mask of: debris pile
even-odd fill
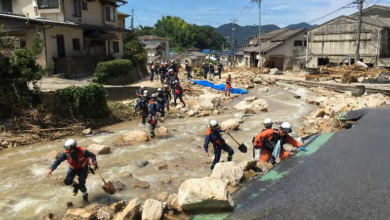
[[[341,79],[342,84],[343,83],[354,83],[358,82],[358,79],[362,77],[378,77],[383,71],[382,69],[376,68],[367,68],[354,64],[356,65],[342,66],[329,67],[321,66],[320,69],[320,74],[318,75],[314,75],[306,76],[306,80],[320,79],[321,78],[326,77],[330,77],[334,79]]]

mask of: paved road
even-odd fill
[[[254,180],[245,188],[233,196],[236,206],[234,213],[225,218],[235,220],[256,220],[265,219],[269,220],[296,219],[338,220],[343,219],[389,219],[390,213],[390,108],[370,110],[352,129],[331,134],[322,135],[308,146],[309,152],[301,152],[290,159],[278,165],[276,169],[261,178]]]

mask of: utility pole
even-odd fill
[[[134,9],[132,9],[131,20],[131,30],[134,30]]]
[[[232,31],[232,38],[233,54],[233,65],[235,65],[235,22],[238,20],[234,19],[233,18]]]
[[[359,60],[360,62],[360,44],[361,38],[360,40],[361,35],[362,23],[362,16],[363,6],[364,0],[358,0],[355,2],[359,4],[359,15],[357,35],[357,43],[355,57],[355,62],[356,64]]]

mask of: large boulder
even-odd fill
[[[109,207],[111,208],[116,212],[117,212],[124,208],[126,204],[125,201],[121,200],[123,201],[119,201],[110,205]]]
[[[178,195],[176,194],[171,194],[173,195],[169,195],[167,201],[168,209],[173,210],[175,210],[179,212],[182,212],[182,208],[180,206],[178,202]]]
[[[235,119],[228,119],[230,120],[223,121],[221,124],[222,131],[223,130],[227,130],[225,129],[234,130],[238,130],[238,129],[240,125],[239,120]]]
[[[211,100],[211,101],[213,104],[215,108],[220,107],[222,102],[222,99],[220,97],[216,97]]]
[[[72,209],[68,209],[66,213],[67,215],[67,216],[84,220],[91,220],[95,218],[95,216],[94,212],[87,210],[79,208],[76,208]]]
[[[200,106],[204,109],[214,109],[214,104],[213,104],[211,99],[207,99],[203,100],[200,104]]]
[[[232,210],[234,206],[234,203],[228,191],[227,184],[221,180],[209,177],[205,177],[200,179],[189,179],[183,182],[179,189],[178,196],[178,202],[183,211],[194,212],[205,212],[227,210]]]
[[[163,204],[159,201],[151,199],[147,199],[144,204],[143,207],[142,216],[142,220],[159,220],[162,218],[163,212]]]
[[[282,75],[283,73],[283,72],[275,68],[271,69],[270,68],[270,73],[268,74],[273,75]]]
[[[159,127],[159,134],[164,135],[168,134],[169,132],[167,128],[163,126]]]
[[[109,154],[110,152],[110,147],[105,146],[105,145],[94,144],[87,146],[87,150],[95,154],[96,155]]]
[[[120,141],[127,145],[131,144],[135,142],[144,142],[149,140],[148,134],[144,131],[138,130],[134,130],[136,131],[131,131],[124,134],[120,137]]]
[[[141,202],[138,198],[134,198],[136,199],[131,200],[124,210],[120,213],[119,213],[115,219],[116,220],[138,220],[140,216],[140,212]]]
[[[261,87],[263,88],[259,88],[258,91],[259,92],[268,92],[269,88],[267,87]]]
[[[251,102],[244,101],[242,101],[240,102],[234,106],[235,109],[241,111],[245,110],[250,109],[254,106],[253,105]]]
[[[261,79],[258,75],[257,77],[253,79],[253,83],[257,84],[261,84],[262,82],[262,77]]]
[[[102,220],[111,220],[115,212],[114,211],[112,208],[105,206],[103,207],[98,210],[96,216],[97,214],[97,219]]]
[[[193,110],[191,110],[187,112],[188,116],[192,117],[193,116],[195,115],[195,111]]]
[[[244,100],[244,101],[251,102],[255,101],[257,99],[254,95],[253,97],[246,97]]]
[[[255,112],[262,111],[267,111],[269,107],[269,106],[268,102],[264,99],[258,99],[252,102],[253,108],[253,109]]]
[[[224,181],[228,181],[228,185],[229,184],[234,187],[238,185],[242,179],[244,175],[244,173],[242,169],[239,165],[234,162],[227,162],[223,163],[217,163],[212,173],[211,177],[214,178],[220,179]]]

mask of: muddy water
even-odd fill
[[[91,202],[109,203],[118,200],[129,200],[135,196],[143,199],[155,197],[160,192],[176,193],[178,188],[183,181],[189,178],[203,177],[210,174],[208,162],[212,161],[212,157],[206,158],[203,148],[204,135],[207,128],[207,121],[215,118],[220,121],[233,118],[241,118],[243,114],[232,111],[225,111],[224,113],[216,116],[197,118],[174,119],[158,124],[173,130],[170,135],[160,136],[155,140],[149,142],[120,147],[112,147],[112,153],[108,155],[101,155],[97,156],[101,174],[107,179],[120,181],[126,185],[125,189],[112,196],[105,195],[100,188],[101,182],[97,176],[90,175],[87,181],[87,186]],[[57,186],[54,180],[65,175],[68,168],[65,163],[61,164],[49,180],[45,175],[53,161],[46,155],[54,150],[61,150],[63,139],[54,142],[42,143],[24,147],[0,151],[0,219],[33,219],[48,212],[61,213],[65,210],[67,202],[72,202],[77,207],[83,207],[81,196],[71,197],[71,187]],[[301,117],[316,109],[302,101],[294,99],[293,94],[277,87],[272,87],[268,93],[259,93],[255,89],[251,94],[239,97],[226,105],[230,107],[247,96],[255,96],[259,98],[265,98],[270,104],[269,112],[250,116],[241,126],[239,131],[231,133],[240,141],[251,147],[252,137],[258,133],[262,127],[262,122],[267,116],[276,121],[290,121],[294,127],[299,127],[303,121]],[[108,127],[114,134],[91,137],[75,137],[78,141],[80,146],[87,146],[93,143],[104,144],[110,146],[124,133],[131,130],[139,129],[148,130],[139,126],[139,121],[132,121]],[[234,161],[239,162],[250,159],[252,156],[250,152],[243,154],[235,149]],[[133,189],[135,179],[150,182],[150,189]],[[237,149],[236,145],[229,137],[225,136],[227,143]],[[144,167],[139,166],[140,161],[149,161],[148,165]],[[159,165],[168,165],[168,169],[159,170]],[[221,158],[226,160],[226,152]],[[127,174],[132,173],[132,178]],[[307,91],[301,90],[304,94]]]

